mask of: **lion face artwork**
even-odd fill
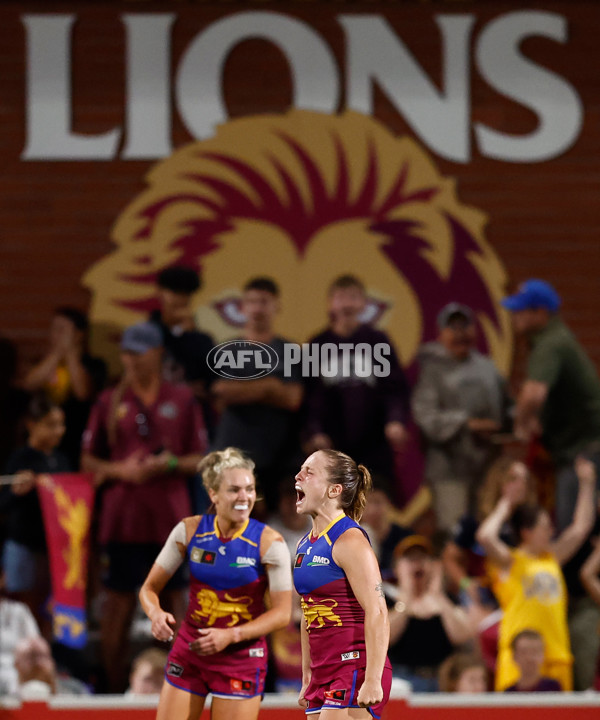
[[[239,335],[241,287],[255,276],[271,276],[281,287],[281,307],[276,330],[292,341],[304,342],[326,325],[326,301],[328,285],[340,274],[358,275],[368,291],[371,321],[389,334],[405,367],[411,364],[421,343],[436,336],[436,316],[443,305],[454,300],[470,306],[477,316],[480,348],[491,354],[502,372],[508,372],[513,347],[509,318],[499,305],[506,279],[502,263],[484,238],[485,214],[458,201],[454,179],[442,177],[429,155],[410,137],[397,137],[376,119],[349,111],[336,116],[294,109],[283,115],[260,115],[231,120],[217,129],[214,137],[184,146],[149,170],[146,188],[125,208],[111,231],[116,248],[92,266],[82,281],[92,292],[90,317],[95,329],[94,349],[112,347],[121,329],[144,318],[156,305],[155,276],[166,266],[181,264],[200,270],[204,283],[193,299],[198,326],[220,341]]]

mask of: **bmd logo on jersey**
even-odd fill
[[[241,341],[235,340],[222,343],[211,350],[207,357],[207,364],[214,373],[226,379],[249,380],[263,377],[271,373],[279,363],[279,358],[275,350],[265,343],[250,341]]]
[[[251,557],[238,556],[235,562],[230,563],[230,567],[256,567],[256,559]]]
[[[314,566],[326,566],[330,564],[329,558],[318,555],[313,555],[312,560],[308,565],[309,567]]]

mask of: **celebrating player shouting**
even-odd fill
[[[371,483],[370,472],[340,451],[320,450],[308,457],[296,477],[297,512],[312,516],[313,528],[298,544],[294,568],[294,582],[301,599],[305,622],[302,627],[303,684],[299,700],[307,714],[314,714],[322,720],[340,720],[379,717],[389,696],[392,672],[386,653],[389,641],[389,623],[378,564],[365,533],[358,524]]]

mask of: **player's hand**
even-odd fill
[[[308,688],[310,681],[308,680],[303,682],[299,695],[298,699],[298,703],[304,710],[308,706],[308,702],[305,698],[305,694]]]
[[[176,623],[174,616],[158,607],[149,615],[152,625],[151,627],[153,636],[158,640],[165,642],[173,640],[174,636],[174,630]]]
[[[366,708],[379,703],[383,701],[383,689],[380,681],[370,680],[365,679],[365,680],[360,689],[357,698],[357,702],[360,707]]]
[[[200,655],[210,655],[220,652],[233,642],[233,633],[231,629],[225,628],[206,628],[198,630],[199,637],[188,645],[190,649]]]

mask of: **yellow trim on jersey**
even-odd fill
[[[215,530],[203,533],[199,533],[195,534],[195,537],[199,538],[200,537],[205,537],[210,535],[214,535],[217,533],[214,531]]]
[[[240,535],[239,538],[239,539],[248,543],[249,544],[254,547],[258,547],[258,543],[255,542],[245,537]]]
[[[243,525],[231,536],[230,540],[238,539],[239,538],[256,546],[256,544],[250,541],[245,538],[241,537],[243,532],[245,531],[249,523],[249,519],[247,519]],[[218,538],[221,538],[221,534],[218,525],[217,517],[215,514],[214,524],[215,532]]]
[[[334,519],[317,537],[317,539],[324,536],[329,544],[332,545],[327,535],[328,531],[339,521],[347,516],[343,511],[339,516]]]

